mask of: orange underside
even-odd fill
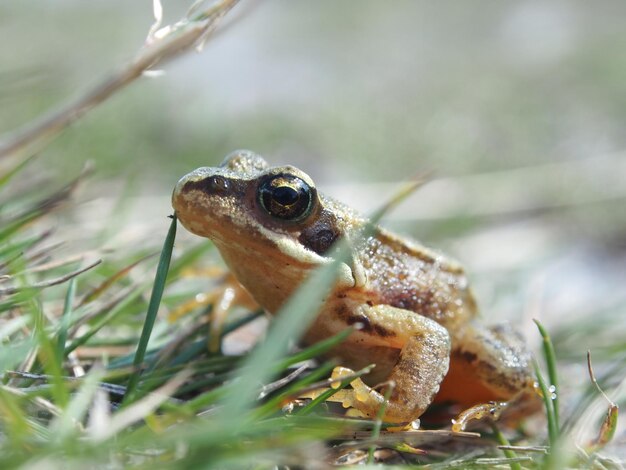
[[[473,372],[471,367],[466,362],[457,360],[452,356],[448,373],[444,379],[434,400],[435,403],[442,403],[448,401],[454,402],[467,407],[474,405],[496,400],[500,400],[504,398],[486,387],[479,381]]]

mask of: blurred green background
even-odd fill
[[[170,176],[202,164],[214,164],[233,148],[250,147],[276,161],[296,162],[324,181],[365,180],[392,180],[427,167],[445,176],[596,156],[623,150],[626,144],[624,121],[626,106],[626,5],[622,2],[604,2],[601,9],[588,2],[415,2],[266,0],[261,2],[243,1],[228,21],[229,27],[210,40],[202,54],[189,54],[167,66],[165,76],[136,82],[69,130],[45,152],[45,159],[61,174],[79,169],[86,159],[94,159],[101,177],[118,177],[120,172],[138,174],[162,184],[172,182]],[[7,132],[87,89],[137,51],[152,21],[150,1],[25,1],[0,3],[2,82],[0,124]],[[166,21],[181,17],[190,2],[164,0]]]
[[[95,164],[96,172],[77,201],[77,209],[59,220],[76,241],[122,246],[164,236],[171,189],[179,177],[198,166],[214,165],[235,148],[251,148],[275,164],[295,164],[310,174],[322,189],[366,211],[374,209],[402,181],[429,170],[432,180],[385,222],[461,259],[468,268],[484,310],[493,316],[515,319],[533,336],[530,316],[541,316],[548,326],[592,314],[606,314],[616,339],[625,332],[626,263],[626,4],[622,1],[593,2],[575,1],[470,2],[243,0],[201,53],[190,53],[168,64],[160,78],[142,78],[78,121],[41,152],[30,171],[61,182],[78,173],[87,160]],[[137,52],[153,20],[151,1],[19,0],[0,3],[0,127],[6,134],[87,90]],[[180,19],[191,2],[164,0],[166,23]],[[582,346],[574,333],[566,338],[582,354],[596,343],[591,338]],[[90,242],[91,234],[105,226],[107,238]],[[129,203],[117,204],[123,194]]]

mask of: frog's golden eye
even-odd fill
[[[267,213],[276,218],[292,221],[299,221],[308,215],[312,209],[314,197],[312,188],[303,180],[293,175],[285,174],[273,176],[261,182],[258,191],[258,197],[260,204]]]

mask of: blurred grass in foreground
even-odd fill
[[[289,95],[282,107],[253,105],[233,112],[240,94],[250,88],[252,96],[272,93],[275,83],[256,89],[264,73],[225,72],[229,78],[250,77],[225,103],[221,86],[197,88],[167,95],[156,82],[145,82],[75,126],[46,149],[46,160],[0,170],[0,365],[4,376],[0,392],[0,467],[197,467],[271,468],[275,465],[308,466],[376,461],[394,464],[428,464],[430,469],[508,465],[512,468],[555,468],[566,465],[594,468],[619,468],[602,454],[625,458],[623,438],[607,444],[607,402],[587,376],[584,366],[585,349],[591,346],[601,389],[619,405],[626,399],[626,344],[624,340],[624,297],[619,287],[605,295],[607,277],[595,277],[597,265],[622,258],[624,225],[622,172],[623,149],[623,49],[615,46],[624,33],[601,20],[601,34],[547,65],[511,61],[479,41],[499,36],[487,27],[476,43],[464,38],[447,49],[454,51],[446,63],[441,47],[424,68],[424,52],[408,59],[398,76],[372,84],[365,79],[395,67],[384,61],[368,73],[344,59],[349,53],[342,35],[347,16],[358,26],[353,8],[332,8],[338,29],[329,33],[324,57],[340,57],[325,74],[339,76],[334,93],[312,96],[310,104],[294,103]],[[344,185],[348,175],[367,169],[370,177],[394,179],[405,170],[436,169],[442,177],[528,166],[529,172],[512,170],[510,180],[493,174],[467,180],[475,192],[461,192],[461,212],[441,216],[441,196],[425,203],[442,220],[428,221],[419,229],[441,242],[469,244],[464,253],[490,257],[471,237],[478,226],[504,227],[512,218],[511,202],[525,204],[514,216],[541,226],[535,232],[561,231],[548,248],[595,243],[594,250],[568,274],[586,274],[588,283],[565,285],[568,298],[584,290],[597,294],[580,317],[548,325],[555,353],[548,353],[548,377],[559,375],[558,408],[544,428],[482,431],[482,435],[452,435],[446,430],[389,433],[367,420],[347,419],[323,399],[300,403],[294,398],[329,376],[333,362],[308,362],[342,340],[340,336],[300,352],[285,348],[307,310],[320,293],[310,285],[293,301],[286,321],[273,324],[270,334],[281,341],[264,343],[249,354],[228,355],[206,348],[212,305],[198,306],[172,325],[162,313],[186,305],[199,291],[186,274],[216,257],[207,241],[187,248],[164,269],[174,236],[168,238],[155,281],[153,252],[141,242],[110,255],[99,247],[119,226],[129,205],[104,182],[92,194],[114,200],[113,209],[92,240],[99,249],[85,253],[73,242],[60,246],[69,234],[88,232],[79,216],[66,222],[56,217],[60,207],[73,214],[67,200],[84,177],[55,191],[43,174],[67,180],[89,158],[95,159],[100,175],[134,175],[123,191],[136,194],[148,180],[163,194],[163,182],[199,163],[208,163],[239,147],[251,147],[295,163],[327,159],[311,168]],[[48,43],[58,52],[58,44],[38,21],[15,21],[14,37],[23,32],[44,60],[28,62],[22,49],[8,72],[0,74],[0,122],[10,129],[53,106],[77,87],[73,70],[93,77],[93,69],[75,57],[65,62],[44,51]],[[510,267],[505,276],[490,275],[487,281],[512,302],[517,313],[525,308],[528,277]],[[374,1],[362,9],[374,19],[386,18],[393,32],[420,31],[413,16]],[[260,314],[239,308],[231,312],[221,331],[221,341],[250,327]],[[521,231],[503,254],[533,250],[528,231]],[[372,44],[393,50],[380,33],[362,33],[368,62]],[[513,7],[485,11],[468,5],[463,13],[494,19]],[[431,39],[419,36],[416,45],[441,44],[437,33]],[[186,72],[170,71],[172,83],[178,87]],[[19,3],[30,18],[36,16],[33,4]],[[120,31],[129,35],[135,22],[127,19]],[[445,38],[464,29],[442,26]],[[329,273],[318,278],[320,289],[332,281]],[[482,31],[473,15],[463,25]],[[597,200],[581,189],[587,187],[606,198]],[[604,164],[593,163],[604,155],[619,157]],[[83,17],[73,25],[93,32]],[[311,81],[298,86],[308,98]],[[104,67],[104,55],[95,54],[98,69]],[[592,7],[603,18],[620,17]],[[151,21],[142,9],[142,28]],[[112,35],[98,14],[106,38]],[[289,28],[299,23],[285,16]],[[410,20],[410,29],[398,26]]]
[[[0,213],[3,229],[0,235],[0,263],[3,279],[0,299],[3,383],[0,392],[0,467],[11,468],[38,463],[49,468],[91,465],[117,468],[127,466],[271,468],[275,465],[321,465],[365,461],[373,445],[375,460],[391,463],[430,464],[429,469],[508,464],[513,468],[535,468],[567,461],[574,465],[611,464],[596,453],[602,446],[594,447],[589,455],[574,448],[571,432],[597,395],[590,382],[581,380],[577,406],[564,405],[565,426],[551,430],[549,444],[541,434],[526,435],[522,429],[507,434],[506,457],[497,447],[503,436],[485,431],[481,439],[471,434],[452,435],[449,431],[379,432],[376,424],[369,420],[345,418],[321,399],[303,408],[298,391],[326,385],[333,362],[314,363],[310,361],[340,342],[347,332],[301,351],[291,352],[286,346],[303,331],[321,295],[334,280],[332,265],[314,275],[287,305],[271,326],[267,340],[244,356],[208,352],[206,322],[213,306],[198,306],[174,325],[159,315],[159,293],[148,303],[147,292],[163,292],[163,304],[175,307],[195,296],[182,272],[199,265],[212,246],[206,242],[174,259],[167,270],[174,239],[175,219],[165,244],[156,280],[152,281],[152,268],[133,274],[154,259],[140,248],[130,248],[124,259],[105,262],[83,273],[80,269],[95,264],[84,258],[56,259],[55,244],[48,244],[49,233],[29,227],[36,218],[43,222],[71,193],[71,185],[15,214]],[[602,356],[602,364],[610,371],[598,380],[608,393],[626,370],[626,361],[622,350]],[[221,337],[251,322],[258,314],[237,309],[230,314]],[[0,175],[3,185],[8,185],[22,169]],[[599,432],[599,422],[589,421],[588,430]]]

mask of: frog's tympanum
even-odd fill
[[[322,308],[302,340],[308,344],[327,338],[351,326],[358,327],[334,353],[345,367],[359,369],[373,363],[377,365],[365,379],[369,386],[360,382],[360,392],[353,405],[368,416],[375,416],[384,401],[383,393],[371,387],[382,382],[394,383],[385,411],[384,421],[404,423],[417,419],[432,402],[450,401],[479,411],[472,414],[480,416],[496,409],[482,404],[513,401],[521,406],[536,399],[530,367],[530,357],[521,338],[508,326],[486,327],[476,323],[477,310],[465,273],[459,264],[416,243],[376,227],[374,232],[354,243],[351,263],[344,266],[331,293],[324,300]],[[191,232],[211,239],[238,280],[264,309],[274,314],[315,268],[329,261],[328,251],[339,238],[357,232],[367,224],[367,219],[341,203],[320,194],[309,176],[293,166],[270,167],[263,158],[249,151],[237,151],[228,156],[220,166],[199,168],[180,179],[173,193],[173,206],[180,221]]]

